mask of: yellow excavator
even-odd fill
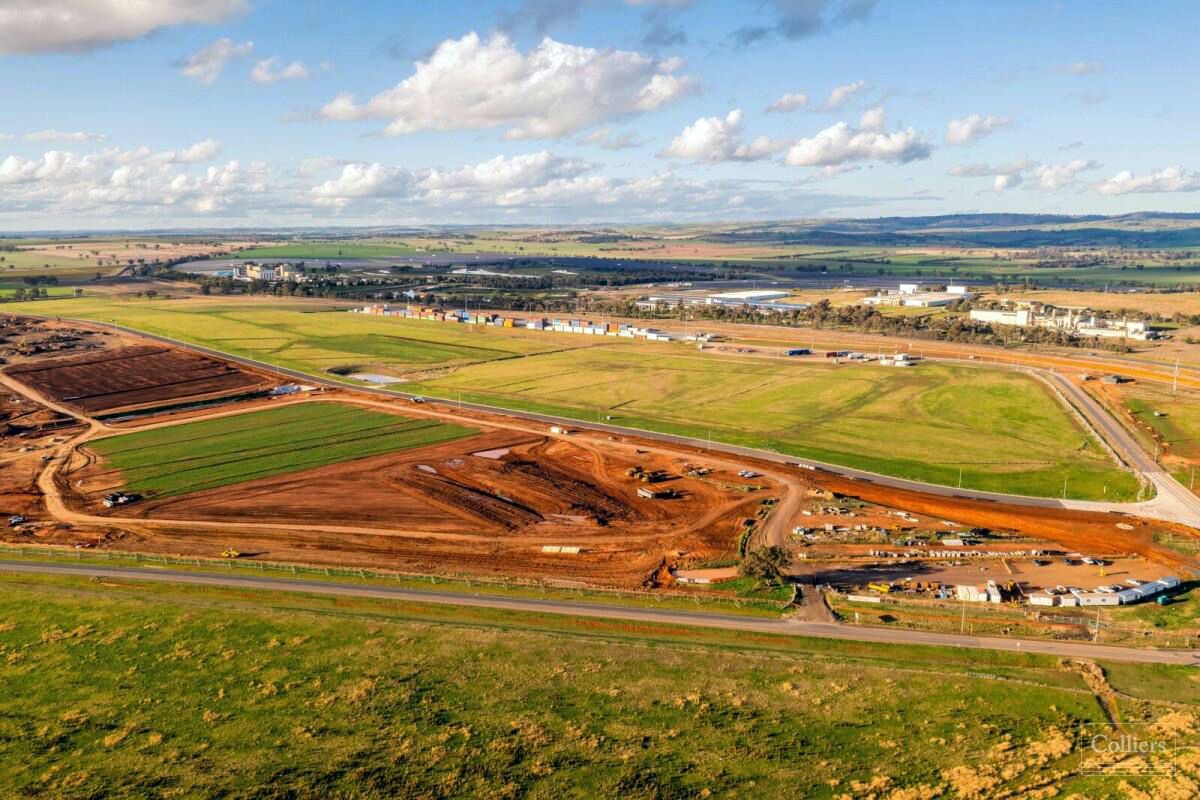
[[[222,551],[221,556],[224,558],[235,559],[240,557],[240,552],[234,549],[230,548]]]

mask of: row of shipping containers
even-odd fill
[[[395,307],[385,304],[373,304],[352,311],[371,315],[490,326],[589,335],[623,336],[628,338],[641,337],[651,341],[671,341],[673,337],[669,333],[622,323],[597,323],[582,319],[560,319],[507,317],[496,314],[473,312],[462,310],[446,310],[416,306]]]

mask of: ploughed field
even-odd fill
[[[108,349],[76,356],[31,362],[6,368],[8,375],[51,399],[90,414],[109,414],[187,401],[208,400],[261,390],[273,385],[272,381],[222,361],[158,345],[142,345]]]
[[[104,458],[110,469],[119,472],[126,489],[152,498],[178,495],[439,442],[470,435],[474,430],[427,419],[415,419],[333,403],[302,403],[274,409],[211,419],[109,437],[91,442],[89,447]]]

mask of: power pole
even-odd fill
[[[1174,372],[1173,381],[1173,385],[1172,394],[1175,395],[1177,391],[1179,372],[1179,359],[1177,356]]]

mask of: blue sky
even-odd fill
[[[630,222],[896,215],[989,211],[1098,213],[1195,210],[1200,188],[1200,59],[1192,40],[1200,25],[1200,5],[1192,2],[931,2],[888,0],[530,0],[436,3],[237,0],[0,0],[0,226],[0,230],[337,224]]]

